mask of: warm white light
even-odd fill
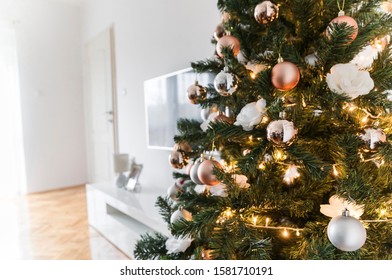
[[[297,237],[298,236],[300,236],[300,231],[298,229],[296,232]]]
[[[266,167],[264,163],[259,163],[261,164],[257,167],[261,170],[265,170]]]
[[[285,230],[284,228],[283,235],[285,238],[289,237],[289,233],[286,228]]]
[[[253,217],[253,224],[256,225],[257,223],[257,217]]]
[[[255,79],[256,78],[256,74],[252,71],[250,74],[251,79]]]
[[[294,165],[290,165],[286,172],[284,176],[284,180],[287,184],[291,184],[293,183],[295,179],[300,177],[300,173],[298,171],[297,167]]]
[[[267,228],[270,221],[270,218],[267,217],[266,220],[266,226]]]
[[[368,116],[367,116],[363,118],[362,117],[362,122],[365,123],[369,122],[368,121]]]
[[[335,165],[333,165],[333,174],[336,178],[337,177],[339,176],[339,172],[337,170]]]

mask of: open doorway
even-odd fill
[[[23,144],[22,123],[21,107],[19,85],[17,55],[17,49],[15,31],[10,27],[5,27],[0,25],[0,156],[0,197],[22,194],[26,193],[25,178],[25,172]]]

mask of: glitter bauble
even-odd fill
[[[279,7],[270,1],[264,1],[259,4],[255,7],[254,16],[257,22],[261,24],[266,24],[271,22],[278,18],[279,12]]]
[[[282,91],[287,91],[293,89],[298,83],[300,79],[300,72],[297,66],[294,64],[290,62],[285,61],[280,63],[279,63],[274,66],[271,73],[271,81],[275,88]]]
[[[218,55],[222,58],[224,57],[224,54],[222,52],[224,47],[230,47],[233,52],[234,56],[237,56],[240,51],[240,44],[239,40],[235,37],[230,35],[226,35],[228,36],[224,36],[219,39],[216,46],[216,51]]]
[[[220,182],[219,181],[216,176],[216,175],[213,174],[214,167],[221,168],[221,166],[218,161],[212,160],[204,160],[200,165],[198,169],[198,176],[202,183],[208,185],[212,186],[216,185]]]
[[[206,97],[207,93],[206,88],[200,85],[196,82],[196,83],[188,87],[187,92],[187,96],[189,101],[193,104],[197,104],[199,100],[204,100]]]

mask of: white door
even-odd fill
[[[108,29],[97,36],[86,45],[86,82],[85,86],[86,90],[85,102],[86,106],[86,119],[88,163],[89,179],[90,183],[106,181],[110,181],[114,176],[113,165],[113,154],[117,152],[116,100],[115,96],[114,65],[113,42],[112,29]]]

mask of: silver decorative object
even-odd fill
[[[228,96],[233,94],[237,89],[237,77],[233,74],[229,72],[227,67],[225,67],[224,70],[219,73],[215,78],[214,82],[214,86],[216,90],[220,95],[224,96]]]
[[[342,215],[334,217],[329,223],[327,231],[328,237],[331,243],[337,248],[343,251],[349,252],[358,250],[365,244],[367,235],[366,230],[362,224],[359,220],[349,215],[349,210],[345,209],[342,214]]]
[[[273,121],[268,125],[267,130],[267,139],[277,145],[281,146],[286,145],[290,145],[294,139],[298,131],[292,122],[285,120],[276,120],[278,121]]]
[[[177,195],[179,195],[177,194],[183,190],[175,183],[173,185],[168,188],[167,192],[167,196],[173,201],[178,201]]]
[[[259,24],[266,24],[271,22],[278,18],[279,12],[279,7],[270,1],[263,1],[255,7],[254,16],[256,20]]]
[[[201,158],[197,160],[196,161],[192,167],[190,171],[190,177],[193,182],[198,185],[203,185],[203,181],[202,183],[198,176],[198,169],[200,165],[203,161]]]

